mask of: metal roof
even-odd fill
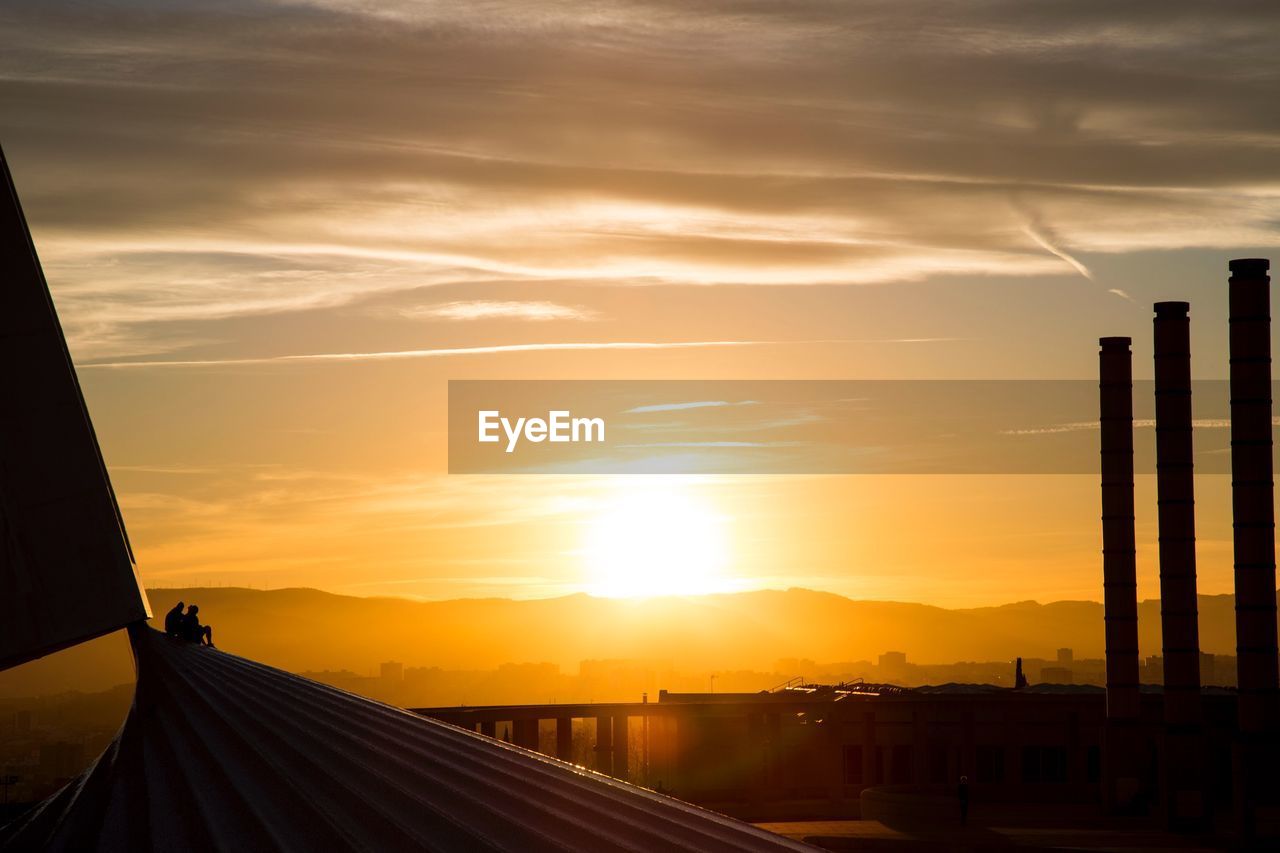
[[[0,830],[0,846],[58,851],[121,850],[291,850],[580,851],[810,851],[814,848],[634,785],[211,648],[176,641],[140,625],[130,630],[139,672],[135,702],[121,732],[100,759],[83,776],[15,824]]]

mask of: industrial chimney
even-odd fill
[[[1174,726],[1193,724],[1200,720],[1200,690],[1192,429],[1192,410],[1188,302],[1161,302],[1154,305],[1154,351],[1157,479],[1160,578],[1164,668],[1164,707],[1166,723]]]
[[[1231,427],[1238,688],[1238,719],[1239,737],[1235,747],[1236,809],[1242,835],[1251,836],[1257,831],[1260,810],[1274,810],[1278,797],[1275,761],[1279,754],[1277,736],[1280,723],[1280,673],[1278,669],[1271,400],[1269,261],[1265,259],[1236,259],[1229,262],[1230,364]]]
[[[1268,259],[1237,259],[1229,262],[1231,439],[1232,459],[1239,728],[1243,736],[1259,734],[1280,724],[1280,665],[1278,661],[1272,443],[1272,417]]]
[[[1104,734],[1103,799],[1109,812],[1130,808],[1139,795],[1140,715],[1134,511],[1134,486],[1131,339],[1126,337],[1100,338],[1100,411],[1106,685],[1106,725]]]
[[[1189,306],[1187,302],[1161,302],[1154,305],[1154,343],[1155,411],[1159,552],[1164,683],[1163,702],[1165,729],[1165,812],[1171,827],[1193,826],[1204,819],[1204,758],[1202,745],[1195,532],[1191,370],[1190,365]]]
[[[1108,720],[1136,720],[1139,714],[1138,655],[1134,513],[1134,476],[1132,418],[1132,361],[1129,337],[1106,337],[1100,339],[1100,409],[1104,591],[1107,709]]]

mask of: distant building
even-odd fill
[[[1042,668],[1040,682],[1047,684],[1073,684],[1073,671],[1071,668],[1062,666],[1047,666]]]
[[[348,670],[342,670],[336,671],[325,670],[321,671],[306,671],[299,673],[302,677],[327,684],[349,692],[365,694],[366,695],[373,691],[380,682],[376,678],[368,676],[361,676]]]
[[[881,671],[882,676],[888,674],[899,674],[905,671],[907,667],[907,656],[904,652],[891,651],[880,654],[878,660],[878,665]]]
[[[1065,647],[1057,649],[1057,663],[1059,667],[1071,668],[1074,660],[1072,648]]]
[[[399,684],[403,679],[404,672],[402,663],[398,662],[383,662],[380,667],[380,677],[383,682],[394,684]]]

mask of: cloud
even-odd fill
[[[632,414],[677,411],[706,408],[716,408],[738,406],[757,405],[758,401],[749,400],[739,401],[696,401],[676,403],[645,405],[626,410],[622,414]]]
[[[599,317],[598,312],[580,307],[563,305],[545,301],[504,301],[473,300],[451,302],[435,305],[414,306],[401,309],[399,314],[411,319],[438,319],[464,321],[496,319],[530,321],[545,321],[562,320],[585,321],[594,320]]]
[[[1280,183],[1275,169],[1280,113],[1270,109],[1280,70],[1270,36],[1280,25],[1275,3],[1150,0],[1123,4],[921,0],[677,3],[666,0],[422,3],[333,0],[200,4],[123,0],[107,15],[86,15],[76,2],[14,0],[0,9],[0,131],[76,352],[111,358],[171,352],[205,336],[201,320],[329,310],[426,286],[463,288],[498,274],[533,286],[552,279],[605,287],[650,284],[822,285],[903,282],[948,275],[1035,276],[1091,272],[1079,257],[1151,249],[1279,245]]]
[[[1027,218],[1022,230],[1039,246],[1066,263],[1087,280],[1093,281],[1093,275],[1086,265],[1067,250],[1061,237],[1047,224],[1039,213],[1024,204],[1015,204],[1021,214]]]
[[[1088,421],[1057,424],[1052,426],[1001,430],[1001,435],[1032,435],[1066,433],[1085,431],[1099,431],[1100,425],[1099,421]],[[1191,421],[1194,429],[1229,429],[1231,425],[1230,419],[1218,418],[1196,418]],[[1134,429],[1154,429],[1156,425],[1155,419],[1135,418],[1132,423]],[[1280,415],[1272,418],[1272,426],[1280,426]]]
[[[794,447],[805,446],[804,442],[782,441],[756,442],[741,441],[725,441],[656,442],[636,444],[621,444],[617,447],[627,449],[698,448],[708,448],[712,449],[723,448],[735,449],[742,448],[761,448]]]
[[[77,369],[182,368],[186,367],[233,366],[302,363],[381,361],[553,351],[661,350],[720,348],[775,347],[821,345],[927,343],[957,340],[949,338],[874,339],[726,340],[692,341],[629,341],[551,342],[382,351],[309,353],[237,358],[106,361],[76,362]]]
[[[815,344],[856,343],[852,341],[825,340],[769,341],[755,340],[631,342],[621,341],[593,342],[557,342],[366,352],[296,354],[260,357],[196,360],[149,360],[79,363],[78,369],[101,368],[111,369],[183,367],[230,366],[300,363],[379,361],[551,351],[656,350],[710,348],[726,348]]]

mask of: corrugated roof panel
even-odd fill
[[[135,703],[122,732],[100,760],[81,778],[19,824],[0,831],[0,843],[54,850],[265,850],[614,851],[771,851],[815,849],[707,810],[541,755],[222,652],[172,640],[149,628],[132,629],[139,674]]]

